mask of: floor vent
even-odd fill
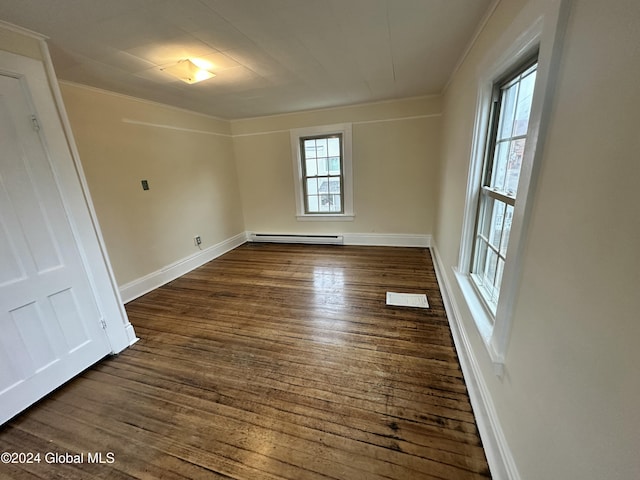
[[[249,235],[249,241],[256,242],[285,243],[325,244],[330,244],[343,245],[343,235],[308,235],[286,234],[271,234],[253,233]]]

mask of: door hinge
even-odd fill
[[[38,119],[35,115],[31,115],[31,119],[32,127],[35,132],[39,132],[40,130],[40,125]]]
[[[101,324],[103,329],[106,330],[107,328],[107,324],[105,319],[103,318],[101,318],[100,321]]]

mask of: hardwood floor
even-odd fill
[[[0,478],[128,479],[132,478],[273,479],[474,479],[490,477],[448,325],[428,249],[412,248],[247,244],[126,305],[140,341],[117,356],[105,359],[0,429],[0,451],[40,453],[40,464],[0,464]],[[385,306],[385,291],[427,293],[430,310]],[[49,452],[73,455],[80,463],[63,463]],[[100,452],[104,463],[95,463]]]

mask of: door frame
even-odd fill
[[[139,340],[127,316],[111,266],[73,136],[70,124],[64,106],[47,45],[44,37],[19,27],[0,22],[0,29],[6,29],[35,40],[39,43],[42,61],[5,50],[5,46],[0,43],[0,73],[19,78],[28,86],[30,95],[42,132],[41,137],[49,154],[49,160],[75,240],[105,327],[105,331],[113,354],[118,353]]]

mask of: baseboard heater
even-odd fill
[[[286,234],[271,234],[253,233],[249,235],[249,241],[254,242],[286,243],[322,244],[326,244],[343,245],[343,235],[308,235]]]

